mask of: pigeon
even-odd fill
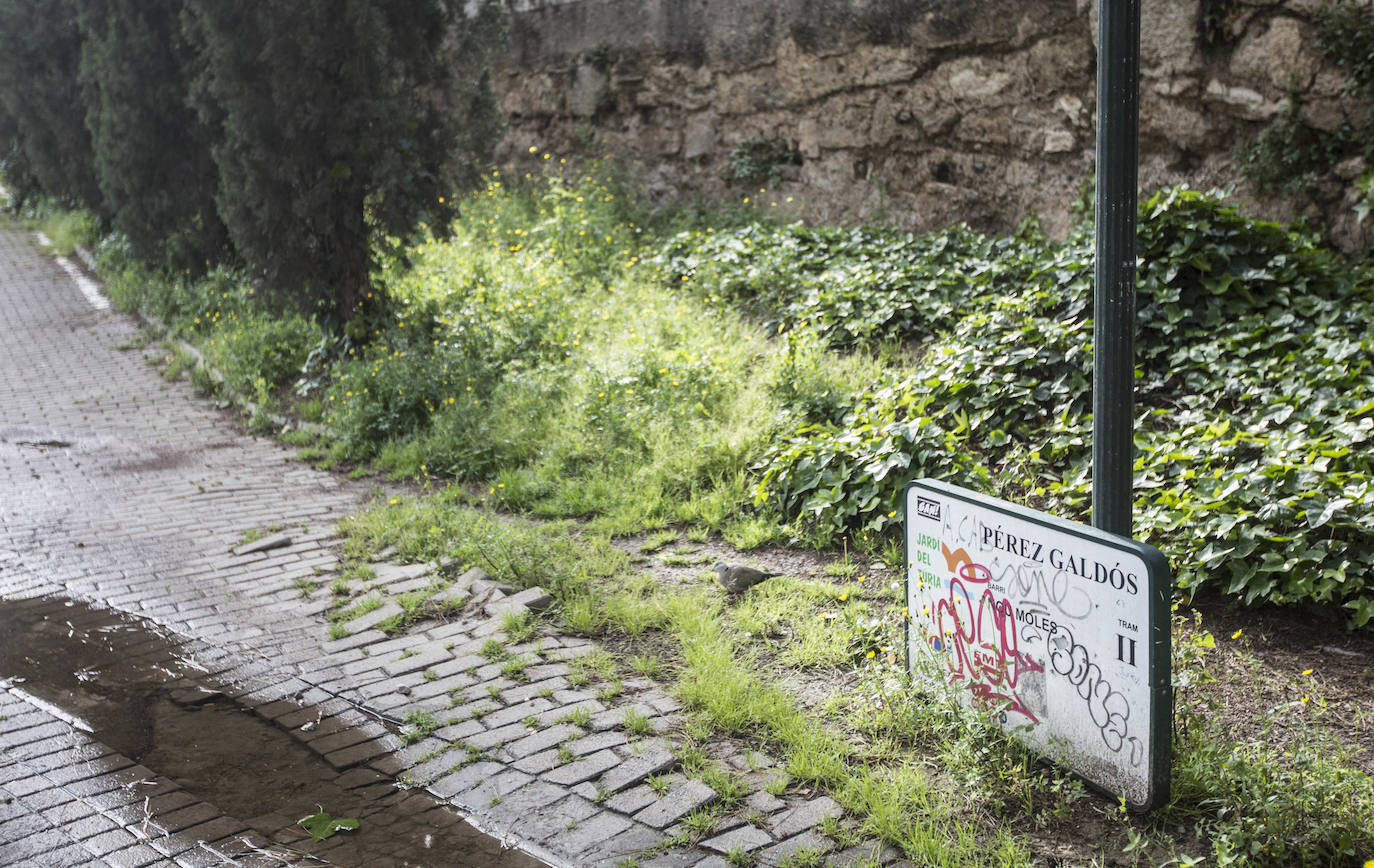
[[[728,594],[735,595],[740,594],[756,584],[781,574],[773,572],[765,572],[748,566],[740,565],[730,566],[723,562],[716,562],[712,568],[717,574],[718,581]]]

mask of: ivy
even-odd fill
[[[1184,596],[1211,588],[1247,602],[1320,603],[1345,607],[1356,627],[1374,620],[1374,517],[1369,490],[1374,474],[1374,370],[1374,270],[1367,261],[1345,261],[1305,231],[1246,218],[1215,195],[1169,188],[1141,204],[1139,236],[1135,534],[1166,552]],[[1090,500],[1092,240],[1085,231],[1060,244],[1037,238],[989,238],[963,226],[922,237],[869,229],[847,230],[753,225],[703,238],[683,234],[667,244],[658,263],[669,280],[742,303],[787,340],[818,337],[838,349],[869,351],[894,344],[920,348],[915,361],[887,373],[824,414],[800,414],[793,431],[772,444],[756,466],[755,508],[777,514],[822,541],[850,532],[895,529],[902,488],[911,477],[932,476],[1083,520]]]

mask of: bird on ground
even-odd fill
[[[766,572],[744,565],[728,565],[722,561],[717,561],[712,568],[717,574],[717,579],[726,592],[732,595],[737,595],[767,579],[780,575],[780,573]]]

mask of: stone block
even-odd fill
[[[509,614],[538,613],[546,610],[553,602],[552,596],[536,585],[510,596],[492,600],[483,608],[487,615],[494,618]]]
[[[370,630],[389,618],[400,615],[404,615],[404,609],[396,603],[386,603],[379,608],[352,620],[344,622],[343,626],[354,634]]]
[[[599,784],[602,789],[611,792],[618,792],[642,782],[650,775],[664,771],[675,765],[677,761],[675,755],[665,742],[657,740],[640,745],[640,752],[627,758],[615,768],[604,775]]]
[[[484,761],[472,764],[439,779],[428,787],[429,791],[438,797],[447,799],[472,789],[488,778],[506,770],[505,766],[497,762]]]
[[[752,852],[773,843],[774,839],[766,832],[752,825],[745,825],[703,841],[701,847],[723,854],[728,854],[735,851]]]
[[[637,821],[656,828],[665,828],[699,807],[712,803],[718,798],[718,794],[710,787],[699,780],[690,779],[674,787],[665,795],[639,811],[633,816]]]
[[[832,842],[812,832],[803,832],[764,850],[758,854],[757,865],[773,868],[789,864],[795,864],[798,859],[798,855],[803,853],[820,855],[830,852],[834,846]]]
[[[769,822],[769,828],[780,838],[787,838],[812,828],[826,816],[840,816],[844,813],[840,805],[827,796],[819,796],[773,816]]]
[[[561,831],[547,842],[547,846],[555,852],[560,852],[572,857],[576,856],[601,844],[631,827],[631,821],[610,811],[602,811],[578,823],[574,827]],[[578,865],[587,863],[578,858]]]
[[[290,535],[283,533],[275,533],[231,549],[231,554],[237,557],[241,557],[250,554],[268,551],[279,548],[288,547],[293,543]]]
[[[448,661],[452,659],[452,655],[441,646],[427,648],[416,654],[387,661],[383,664],[382,669],[388,676],[395,677],[428,669]]]
[[[613,751],[606,750],[560,766],[544,773],[542,778],[552,783],[570,786],[593,778],[620,764],[621,760]]]

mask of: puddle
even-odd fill
[[[305,853],[328,850],[320,856],[333,864],[349,866],[409,866],[458,865],[497,868],[530,868],[544,864],[518,851],[502,851],[499,842],[471,828],[457,813],[422,792],[398,790],[391,781],[353,772],[344,777],[286,732],[233,703],[215,690],[173,641],[115,613],[58,599],[0,600],[0,679],[11,679],[15,687],[57,709],[104,744],[177,783],[193,795],[240,820],[277,843]],[[312,842],[295,821],[322,808],[335,816],[360,820],[358,832],[343,832],[322,843]]]

